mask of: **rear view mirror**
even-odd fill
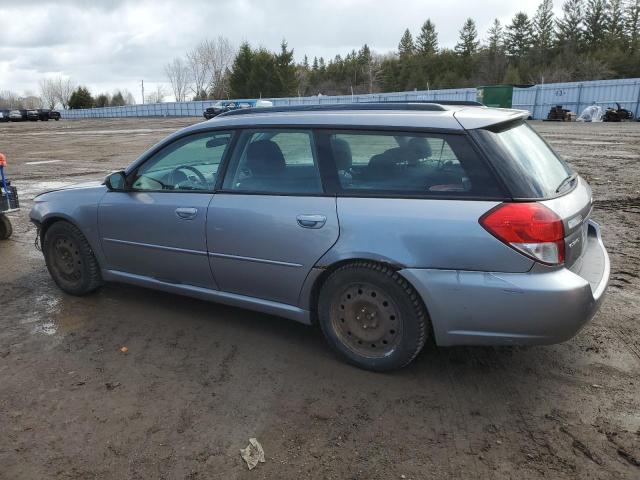
[[[104,184],[111,191],[122,191],[126,190],[126,179],[125,175],[123,171],[119,171],[113,173],[106,177]]]
[[[215,137],[211,139],[206,142],[206,148],[214,148],[220,146],[226,145],[229,141],[229,136],[223,136],[219,137]]]

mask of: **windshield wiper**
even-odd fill
[[[559,193],[565,186],[573,182],[577,177],[577,173],[573,173],[571,174],[565,178],[563,180],[559,185],[555,191],[555,193]]]

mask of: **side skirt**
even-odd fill
[[[307,325],[311,325],[310,312],[294,306],[277,302],[232,293],[189,285],[169,283],[149,277],[113,270],[102,270],[102,276],[105,281],[119,282],[187,296],[199,299],[252,310],[268,314],[284,317]]]

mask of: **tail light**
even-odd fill
[[[561,218],[550,209],[539,203],[503,203],[490,210],[479,219],[480,224],[491,234],[516,250],[541,263],[554,265],[563,263],[565,255],[564,242],[564,228]]]

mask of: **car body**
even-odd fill
[[[319,322],[330,344],[353,364],[376,370],[394,369],[411,361],[431,333],[438,346],[553,344],[573,337],[598,310],[609,278],[609,260],[596,223],[591,220],[593,200],[588,184],[574,173],[525,122],[529,112],[460,105],[367,104],[336,107],[275,108],[268,112],[255,109],[232,112],[176,132],[140,156],[125,171],[112,174],[106,181],[75,186],[37,196],[31,214],[46,247],[51,227],[62,220],[73,226],[72,242],[85,242],[94,274],[78,293],[95,288],[102,280],[129,283],[279,315],[308,324]],[[73,259],[68,255],[60,268],[73,268]],[[56,280],[54,263],[46,261]],[[393,327],[399,316],[402,328]]]
[[[56,110],[51,110],[49,111],[48,112],[48,118],[53,120],[58,121],[60,120],[61,116],[60,112]]]
[[[208,120],[226,112],[239,109],[256,108],[270,107],[273,105],[271,101],[261,100],[242,100],[238,101],[218,101],[211,106],[206,108],[203,113],[203,117]]]
[[[27,119],[27,110],[19,109],[14,109],[16,110],[11,110],[9,113],[9,120],[13,122],[20,121],[26,121]]]
[[[40,118],[40,114],[38,110],[37,109],[33,109],[31,110],[27,110],[26,117],[27,115],[27,120],[32,121],[38,121]]]
[[[6,109],[0,109],[0,122],[8,122],[9,120],[9,116],[10,110]]]
[[[43,121],[47,121],[51,118],[50,117],[51,110],[47,109],[44,109],[40,108],[42,109],[37,109],[38,117],[39,120]]]

